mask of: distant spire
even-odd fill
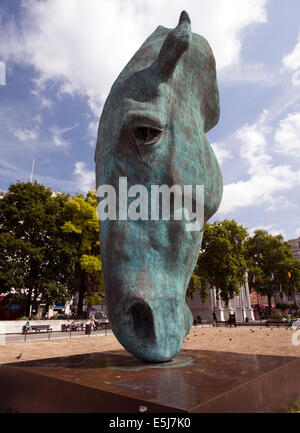
[[[35,158],[33,158],[32,167],[30,179],[31,184],[32,183],[33,177],[34,166],[35,162]]]

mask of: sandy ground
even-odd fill
[[[211,350],[249,354],[258,354],[288,356],[300,356],[300,331],[297,337],[299,344],[295,346],[292,342],[292,335],[295,339],[295,332],[290,329],[257,327],[253,328],[249,327],[227,328],[223,327],[215,328],[203,328],[199,326],[193,327],[183,344],[182,349],[197,350]],[[18,362],[28,360],[48,358],[73,355],[77,354],[101,352],[116,350],[124,350],[113,335],[102,336],[86,337],[70,339],[62,339],[46,341],[8,343],[4,345],[0,345],[0,363]],[[15,358],[22,353],[20,360]]]

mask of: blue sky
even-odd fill
[[[187,10],[191,18],[193,31],[202,34],[209,42],[215,54],[221,103],[221,115],[219,123],[207,136],[219,159],[224,179],[224,196],[219,210],[213,219],[233,218],[253,232],[254,228],[263,228],[272,233],[282,233],[286,240],[300,236],[300,29],[300,0],[211,0],[207,2],[196,0],[63,0],[0,0],[0,60],[6,66],[6,85],[0,85],[0,189],[7,189],[10,183],[29,180],[33,158],[35,160],[34,179],[60,192],[85,192],[94,182],[94,154],[98,122],[103,104],[111,86],[120,72],[146,38],[160,25],[171,28],[176,26],[181,9]]]

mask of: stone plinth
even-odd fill
[[[288,407],[300,394],[300,358],[289,357],[243,354],[209,351],[182,350],[174,361],[161,364],[146,364],[124,351],[115,351],[7,364],[0,366],[0,402],[20,412],[108,412],[112,413],[131,412],[139,413],[140,406],[146,407],[148,413],[155,412],[171,413],[214,412],[285,412]]]

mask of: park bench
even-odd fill
[[[36,333],[43,331],[48,332],[52,332],[52,328],[50,328],[50,325],[31,325],[31,331],[35,331],[35,333]],[[23,326],[22,331],[23,334],[28,333],[28,331],[26,331],[26,326]]]
[[[107,331],[110,327],[110,323],[108,322],[97,322],[97,329],[101,330],[101,329],[105,330],[105,336],[107,332]]]
[[[194,326],[200,325],[204,326],[202,325],[210,325],[213,323],[205,319],[200,319],[200,320],[195,319],[193,323]]]
[[[216,321],[215,324],[216,322],[216,326],[227,326],[227,321]]]
[[[226,326],[224,327],[231,326],[235,326],[235,327],[237,326],[237,322],[235,321],[233,321],[229,319],[230,320],[223,321],[219,321],[215,322],[217,327],[222,326]]]
[[[267,327],[272,326],[280,326],[284,325],[284,324],[281,319],[268,319],[265,323],[265,324]]]
[[[108,322],[98,322],[98,325],[99,329],[105,329],[105,330],[109,329],[110,325],[110,323]]]
[[[61,330],[62,332],[67,331],[83,331],[84,329],[84,324],[82,323],[76,323],[75,325],[67,324],[62,324],[61,326]]]
[[[291,327],[292,325],[292,321],[288,321],[284,322],[280,319],[268,319],[265,323],[265,324],[267,327],[272,326],[278,326]]]

